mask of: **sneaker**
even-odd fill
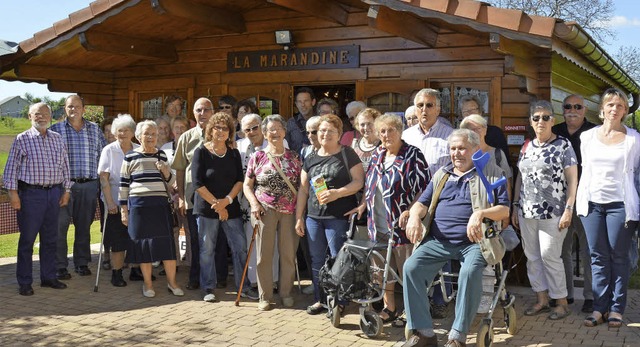
[[[258,305],[258,309],[262,311],[268,311],[272,309],[271,303],[268,301],[261,300]]]
[[[445,304],[433,304],[431,308],[431,314],[433,319],[443,319],[447,317],[447,305]]]
[[[253,300],[258,300],[259,298],[259,294],[255,289],[251,288],[245,290],[241,293],[241,297],[243,298],[247,298]]]
[[[206,293],[203,299],[206,302],[215,302],[217,299],[213,291],[213,289],[208,289],[204,292]]]
[[[155,268],[157,268],[160,264],[162,262],[158,261],[154,261],[156,262],[152,262],[152,266]]]
[[[282,298],[282,303],[284,307],[290,308],[294,306],[294,301],[293,297],[286,297]]]
[[[314,294],[314,289],[313,284],[302,289],[302,293],[306,295],[310,295]]]
[[[482,295],[481,301],[477,311],[478,314],[484,314],[489,312],[492,302],[493,298],[491,296],[487,295]]]

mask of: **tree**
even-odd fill
[[[640,82],[640,50],[638,47],[628,46],[620,46],[617,52],[613,56],[616,61],[628,75],[632,77],[637,83]]]
[[[522,10],[528,14],[533,15],[545,16],[558,18],[567,21],[575,21],[583,28],[599,41],[606,43],[611,39],[615,39],[615,35],[609,26],[609,19],[613,16],[614,8],[614,0],[489,0],[488,2],[493,5],[498,7]]]

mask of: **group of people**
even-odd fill
[[[574,301],[571,259],[572,233],[577,233],[589,265],[585,267],[585,297],[586,327],[606,322],[613,327],[621,326],[631,265],[630,246],[640,219],[640,202],[637,185],[640,160],[640,134],[621,123],[629,110],[626,95],[612,88],[603,94],[599,111],[603,125],[596,126],[585,119],[585,99],[572,94],[562,103],[565,122],[554,126],[555,114],[549,101],[533,102],[528,119],[535,135],[524,143],[513,175],[506,140],[500,129],[487,123],[480,100],[468,95],[459,101],[460,129],[454,129],[440,114],[439,91],[427,88],[417,92],[404,118],[380,112],[356,100],[346,106],[346,116],[353,130],[346,131],[335,100],[316,100],[312,89],[300,87],[295,94],[296,114],[287,121],[279,115],[260,116],[251,100],[239,101],[227,96],[220,99],[217,113],[211,100],[200,97],[193,106],[194,128],[182,114],[183,101],[167,103],[167,117],[136,123],[130,115],[120,115],[109,125],[113,140],[109,145],[97,125],[83,119],[83,100],[75,95],[66,99],[67,118],[49,127],[52,115],[46,103],[33,104],[28,111],[33,127],[18,136],[10,152],[4,178],[21,229],[17,274],[20,295],[33,295],[31,260],[34,238],[40,233],[42,287],[65,288],[60,279],[67,279],[66,232],[71,215],[76,226],[75,271],[88,276],[90,256],[81,231],[91,223],[99,187],[105,207],[105,245],[110,250],[111,282],[116,287],[127,285],[121,273],[125,263],[140,265],[143,296],[154,297],[152,262],[163,262],[168,291],[179,297],[185,294],[176,281],[177,229],[183,223],[188,236],[189,290],[201,288],[204,302],[217,301],[215,288],[225,287],[227,248],[231,251],[236,289],[243,287],[242,296],[257,299],[260,311],[273,309],[275,282],[283,307],[295,306],[292,294],[298,246],[302,248],[313,283],[314,302],[305,309],[311,315],[326,311],[326,297],[319,286],[318,273],[328,256],[335,257],[346,240],[350,215],[367,222],[363,238],[384,242],[393,237],[392,266],[402,275],[404,306],[411,335],[404,346],[437,346],[432,320],[443,316],[443,293],[435,292],[430,302],[425,293],[439,270],[457,260],[460,264],[455,318],[446,346],[464,346],[469,328],[482,300],[482,273],[488,268],[478,243],[483,238],[487,218],[504,228],[511,223],[521,231],[529,279],[537,300],[524,314],[533,315],[549,312],[548,319],[559,320],[572,313],[568,305]],[[482,174],[492,183],[505,176],[509,183],[487,193],[471,158],[479,149],[491,157]],[[393,297],[395,282],[386,283],[381,319],[386,322],[396,319],[401,312]],[[256,244],[254,275],[243,278],[248,244],[255,235]],[[495,196],[495,204],[489,204],[488,194]],[[92,208],[90,217],[79,213]]]

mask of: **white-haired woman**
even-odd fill
[[[141,146],[127,153],[122,164],[119,197],[123,224],[128,226],[128,232],[132,242],[127,254],[127,261],[131,263],[139,263],[144,279],[142,290],[144,297],[155,297],[152,281],[152,261],[163,261],[168,283],[168,289],[174,296],[183,296],[184,292],[177,285],[175,276],[176,272],[176,255],[172,232],[172,220],[168,197],[167,186],[171,186],[175,180],[175,176],[171,172],[165,153],[157,149],[158,129],[156,123],[147,119],[139,123],[136,128],[135,135]]]
[[[120,183],[120,173],[125,154],[139,146],[132,142],[136,126],[135,120],[128,114],[120,114],[112,122],[110,130],[117,140],[103,148],[99,161],[98,168],[102,193],[101,198],[106,207],[105,232],[103,240],[104,248],[111,250],[111,261],[112,271],[111,284],[117,287],[122,287],[127,285],[122,276],[122,268],[124,263],[125,251],[129,248],[130,240],[126,225],[122,224],[119,206],[117,202]]]

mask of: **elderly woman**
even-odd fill
[[[406,109],[406,110],[404,115],[406,124],[406,128],[409,128],[415,125],[419,122],[416,106],[412,105]]]
[[[373,153],[380,143],[377,134],[376,129],[374,129],[374,121],[380,116],[380,112],[372,108],[366,108],[358,113],[355,122],[357,128],[362,136],[358,139],[354,139],[351,146],[363,163],[363,168],[366,173]]]
[[[129,114],[121,114],[111,122],[111,131],[117,140],[103,148],[99,161],[98,170],[101,186],[101,201],[105,204],[107,215],[105,220],[106,226],[103,241],[105,249],[111,250],[111,265],[112,271],[111,284],[117,287],[122,287],[127,285],[122,276],[122,269],[124,262],[125,254],[130,242],[127,225],[122,224],[120,209],[117,203],[120,183],[120,173],[125,154],[138,147],[132,140],[137,125]]]
[[[184,101],[183,97],[176,95],[170,95],[165,98],[165,115],[172,119],[178,116],[183,115]]]
[[[157,144],[158,148],[163,147],[166,143],[170,143],[172,141],[171,122],[170,118],[166,116],[160,116],[154,120],[158,128],[158,139]]]
[[[111,117],[107,117],[101,122],[100,127],[108,144],[113,142],[117,139],[111,131],[113,119],[115,118]],[[103,270],[111,270],[112,268],[110,260],[110,249],[105,246],[103,249],[102,266]],[[104,203],[102,199],[98,200],[100,213],[100,231],[104,230],[104,224],[105,207]]]
[[[358,130],[355,122],[357,117],[358,113],[367,107],[365,103],[361,101],[353,101],[348,103],[345,109],[346,115],[349,121],[348,125],[352,128],[352,130],[344,131],[340,143],[345,146],[351,146],[353,140],[361,136]]]
[[[415,203],[430,180],[428,166],[422,153],[419,149],[404,142],[401,137],[404,126],[401,118],[392,114],[385,114],[375,119],[375,130],[379,135],[382,144],[374,150],[366,176],[365,187],[365,198],[357,209],[358,216],[362,215],[366,209],[368,234],[371,240],[385,242],[392,236],[395,243],[390,265],[401,276],[404,263],[411,254],[414,245],[408,240],[404,230],[411,206]],[[384,323],[395,320],[398,315],[394,293],[396,279],[391,279],[387,284],[383,297],[385,306],[380,315]],[[372,109],[365,109],[357,118],[361,118],[363,112]],[[362,131],[364,138],[366,138],[366,131]]]
[[[307,120],[306,125],[306,134],[311,144],[306,146],[301,149],[300,158],[301,156],[302,161],[312,153],[316,152],[320,147],[320,143],[318,139],[318,129],[320,121],[320,116],[312,116]]]
[[[335,257],[346,239],[346,232],[349,226],[348,218],[349,212],[357,206],[357,201],[355,195],[362,187],[364,182],[364,174],[362,163],[355,152],[349,147],[341,146],[339,142],[342,134],[342,121],[336,115],[326,115],[321,117],[318,132],[320,147],[317,151],[305,159],[300,179],[301,185],[298,193],[296,211],[296,231],[300,237],[305,236],[305,223],[308,234],[312,265],[312,279],[314,287],[316,303],[307,308],[307,313],[314,315],[325,311],[326,296],[321,293],[318,286],[318,273],[325,260],[326,252],[328,246],[331,257]],[[307,213],[305,221],[305,210]]]
[[[179,115],[171,119],[171,131],[173,140],[164,144],[160,149],[164,151],[167,157],[170,166],[173,162],[174,154],[177,146],[178,140],[185,131],[189,129],[189,125],[188,120],[183,116]],[[190,243],[190,234],[188,228],[188,224],[185,217],[179,214],[178,215],[179,224],[174,229],[174,238],[176,246],[177,257],[180,257],[179,237],[178,233],[181,227],[184,227],[186,240],[186,260],[189,265],[191,260]],[[178,201],[177,186],[175,185],[171,187],[172,197],[176,211],[178,207]],[[164,269],[159,272],[160,275],[165,275],[167,272]],[[175,174],[175,170],[171,171]]]
[[[251,206],[251,218],[260,224],[260,230],[256,240],[257,262],[257,277],[260,299],[258,307],[262,311],[270,310],[273,293],[272,263],[275,243],[277,238],[280,261],[280,295],[284,307],[292,307],[294,302],[291,292],[295,275],[295,261],[299,238],[294,229],[295,220],[294,215],[301,168],[301,163],[297,154],[284,146],[284,137],[286,133],[286,121],[279,115],[269,115],[263,121],[261,127],[268,144],[264,149],[257,152],[252,156],[247,167],[243,190]]]
[[[621,327],[626,304],[630,269],[629,247],[633,245],[632,239],[640,218],[639,209],[640,200],[634,182],[640,168],[640,135],[634,130],[623,125],[622,121],[629,111],[627,96],[620,91],[612,88],[605,91],[601,99],[600,114],[603,124],[581,134],[582,174],[578,190],[576,208],[584,227],[591,256],[592,284],[594,299],[594,312],[585,319],[584,324],[589,327],[597,325],[607,319],[609,327]]]
[[[239,202],[237,196],[241,191],[244,178],[239,150],[231,148],[235,134],[235,127],[233,119],[228,113],[219,112],[211,116],[205,128],[204,143],[195,149],[192,165],[192,179],[196,193],[195,193],[193,214],[198,215],[198,228],[200,252],[200,284],[204,292],[204,302],[216,302],[215,290],[217,282],[216,264],[214,260],[219,230],[223,230],[227,238],[232,254],[235,285],[239,289],[247,253],[247,245],[244,233]],[[243,296],[251,298],[258,297],[251,288],[248,279],[245,279]]]
[[[557,320],[567,317],[571,312],[568,307],[566,281],[563,263],[561,257],[562,244],[571,221],[577,185],[577,159],[569,141],[552,133],[551,128],[554,123],[554,115],[551,104],[547,101],[537,101],[530,108],[530,123],[535,133],[535,138],[523,145],[517,167],[520,173],[515,183],[513,224],[521,229],[525,254],[527,258],[527,273],[533,290],[537,296],[537,302],[525,310],[525,315],[531,316],[550,311],[549,298],[556,299],[557,305],[547,318]]]
[[[320,116],[332,114],[335,115],[339,115],[339,106],[337,102],[333,99],[329,98],[322,98],[317,102],[316,107],[316,115]]]
[[[124,159],[120,173],[120,181],[119,200],[121,207],[121,214],[122,224],[127,225],[130,238],[133,242],[127,252],[127,262],[140,264],[144,280],[142,290],[144,297],[154,297],[155,293],[152,283],[152,261],[163,261],[167,276],[169,292],[176,296],[183,296],[184,292],[177,285],[175,276],[176,268],[176,253],[172,233],[172,221],[170,207],[168,203],[168,187],[174,183],[176,177],[171,172],[165,153],[157,148],[158,129],[156,123],[148,119],[137,124],[135,133],[136,139],[140,142],[140,146],[127,153]]]

